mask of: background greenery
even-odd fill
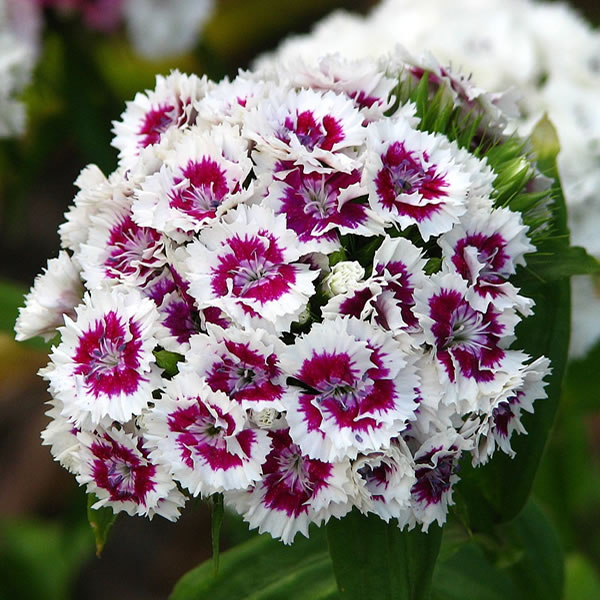
[[[37,342],[17,346],[10,334],[23,294],[50,257],[56,256],[59,243],[56,231],[75,192],[72,183],[85,163],[95,162],[108,174],[116,165],[116,151],[110,147],[110,123],[124,110],[124,103],[138,91],[153,86],[155,74],[176,67],[218,79],[243,67],[259,52],[271,48],[288,33],[307,31],[312,23],[335,7],[366,11],[374,1],[306,0],[277,3],[277,11],[268,0],[222,0],[192,53],[156,64],[135,56],[122,33],[109,36],[86,31],[78,22],[48,19],[42,49],[32,84],[24,94],[28,109],[28,130],[22,138],[0,141],[0,461],[0,600],[27,598],[64,600],[118,597],[130,600],[165,598],[181,575],[211,555],[209,508],[201,502],[190,503],[178,524],[123,517],[117,519],[101,559],[94,557],[94,539],[87,522],[85,497],[71,476],[51,460],[48,449],[40,446],[39,433],[48,419],[43,414],[47,394],[35,371],[46,363],[45,348]],[[446,528],[432,595],[434,600],[494,600],[508,596],[520,600],[519,589],[526,584],[537,592],[528,598],[560,599],[564,567],[564,599],[595,600],[600,595],[600,345],[586,359],[569,364],[554,429],[534,485],[534,498],[519,517],[496,532],[497,536],[465,541],[464,527]],[[302,581],[322,582],[318,597],[332,597],[332,568],[325,551],[325,532],[316,530],[309,541],[302,541],[282,554],[281,545],[265,537],[251,537],[245,525],[229,515],[223,525],[222,548],[252,538],[233,555],[223,556],[219,579],[209,579],[210,562],[189,576],[211,581],[211,598],[234,598],[231,591],[243,560],[251,560],[255,580],[245,585],[261,590],[261,598],[281,598],[284,589],[302,592]],[[594,22],[600,24],[600,7],[591,1],[583,7]],[[175,591],[184,599],[187,578]],[[536,563],[545,564],[544,572],[536,572]]]

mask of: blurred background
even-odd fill
[[[50,258],[57,256],[59,245],[57,229],[75,193],[73,182],[84,165],[95,162],[107,175],[116,167],[117,151],[110,146],[111,126],[137,91],[154,87],[155,75],[175,68],[219,79],[247,67],[259,53],[273,50],[286,36],[308,32],[331,11],[342,9],[365,15],[376,6],[375,0],[300,0],[276,3],[266,0],[80,0],[0,0],[5,5],[0,20],[0,186],[0,600],[30,598],[56,600],[115,598],[149,600],[166,598],[178,577],[210,555],[210,514],[203,502],[189,503],[181,519],[173,524],[158,517],[152,521],[124,516],[118,518],[101,558],[95,558],[94,540],[85,516],[85,495],[72,476],[52,460],[48,448],[40,446],[40,432],[49,420],[44,414],[49,396],[36,371],[47,363],[47,348],[41,343],[16,344],[11,333],[22,297]],[[567,558],[566,600],[600,599],[600,344],[571,360],[555,429],[536,482],[535,493],[559,531]],[[20,106],[10,106],[12,121],[5,115],[2,83],[3,69],[8,69],[17,40],[26,40],[28,50],[23,79],[14,86]],[[592,0],[570,3],[593,26],[600,26],[600,3]],[[224,528],[223,548],[245,534],[244,528],[234,523]],[[174,5],[188,5],[182,16],[175,15]],[[160,17],[158,25],[149,18],[151,12]]]

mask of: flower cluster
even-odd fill
[[[431,61],[424,66],[401,53],[374,62],[325,57],[315,69],[266,69],[217,83],[176,72],[157,79],[156,88],[136,96],[113,127],[120,166],[107,179],[94,165],[85,168],[76,182],[80,190],[59,231],[63,249],[36,281],[17,322],[17,339],[61,334],[41,375],[49,382],[52,420],[42,435],[54,455],[104,505],[133,514],[176,518],[187,497],[221,495],[250,525],[288,543],[310,526],[357,509],[408,528],[445,522],[461,458],[468,455],[475,466],[487,462],[497,448],[512,456],[511,435],[525,432],[520,419],[544,393],[549,361],[513,348],[516,324],[533,313],[533,302],[517,287],[519,271],[544,224],[538,220],[552,198],[518,139],[504,136],[503,97],[474,88]],[[516,185],[502,168],[516,161],[529,167]]]
[[[376,57],[391,50],[399,43],[414,53],[431,51],[441,62],[472,76],[478,84],[493,92],[513,88],[521,115],[515,122],[521,135],[528,135],[542,114],[547,113],[557,128],[561,145],[558,164],[569,210],[569,223],[574,244],[584,246],[590,254],[600,257],[597,191],[600,185],[600,120],[597,106],[600,93],[600,32],[591,28],[567,3],[530,0],[457,0],[450,2],[443,0],[382,0],[367,17],[339,11],[322,20],[310,34],[288,38],[277,51],[258,60],[257,64],[264,67],[275,61],[293,61],[301,57],[310,63],[326,52],[339,52],[351,58]],[[573,277],[571,356],[581,356],[600,340],[600,296],[597,283],[589,276]]]

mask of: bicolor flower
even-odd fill
[[[301,257],[295,232],[286,227],[285,216],[275,216],[271,210],[257,206],[246,207],[242,205],[228,214],[228,219],[205,228],[194,241],[187,246],[188,257],[186,265],[190,282],[190,293],[198,303],[199,307],[212,306],[219,308],[242,326],[248,326],[254,321],[279,332],[287,330],[305,308],[309,298],[314,292],[313,280],[319,275],[307,265],[296,261]]]
[[[525,315],[531,312],[532,301],[518,295],[518,291],[507,279],[515,273],[517,265],[525,265],[524,254],[536,251],[527,238],[527,227],[523,225],[520,214],[505,208],[491,210],[471,211],[462,216],[460,222],[437,240],[442,249],[444,258],[443,264],[448,270],[455,271],[472,286],[472,303],[481,310],[485,310],[488,304],[492,302],[496,307],[517,306]]]
[[[88,492],[96,495],[99,500],[91,507],[96,509],[106,506],[111,507],[114,513],[123,511],[131,515],[142,515],[151,518],[156,514],[173,521],[179,516],[179,511],[185,502],[185,498],[179,491],[165,468],[152,462],[143,446],[143,439],[115,428],[111,428],[101,433],[80,432],[76,435],[80,445],[80,471],[77,475],[77,481],[87,487]]]
[[[267,432],[272,444],[272,448],[263,466],[263,477],[258,483],[244,491],[228,492],[224,494],[226,504],[233,507],[249,523],[251,528],[258,528],[259,533],[268,532],[275,538],[281,539],[285,544],[291,544],[298,531],[308,538],[308,525],[313,522],[320,524],[328,521],[331,516],[341,517],[353,508],[348,499],[348,481],[349,461],[325,462],[305,456],[298,445],[294,443],[286,428]]]
[[[142,298],[136,291],[98,290],[85,295],[83,303],[75,309],[76,319],[65,318],[65,325],[60,328],[61,342],[51,353],[52,368],[45,371],[44,375],[53,391],[64,405],[64,414],[76,424],[99,424],[107,419],[125,422],[135,415],[139,415],[152,399],[152,391],[155,387],[152,375],[152,366],[155,360],[152,352],[156,344],[153,332],[159,314],[152,300]]]
[[[37,276],[31,289],[25,299],[25,306],[19,309],[19,315],[15,324],[16,340],[21,341],[40,335],[47,342],[56,335],[58,327],[64,324],[64,316],[74,317],[75,313],[75,308],[81,301],[84,291],[79,268],[77,264],[66,251],[61,251],[57,258],[49,260],[44,273]]]
[[[364,236],[374,236],[383,233],[383,224],[373,213],[365,203],[357,200],[366,195],[366,191],[360,184],[360,170],[355,170],[350,173],[336,172],[305,172],[300,166],[289,171],[284,170],[282,175],[276,174],[276,178],[268,187],[268,192],[262,204],[272,208],[276,214],[282,214],[286,216],[288,227],[295,231],[304,252],[320,252],[329,253],[340,248],[340,235],[349,234]]]
[[[225,330],[213,326],[208,329],[208,334],[195,335],[190,340],[191,349],[187,354],[185,365],[181,367],[182,372],[190,371],[203,377],[213,390],[222,392],[245,409],[257,411],[268,409],[279,411],[285,411],[285,399],[289,393],[286,379],[279,364],[279,356],[286,346],[276,337],[260,329],[246,331],[231,327]]]
[[[208,133],[192,128],[184,134],[173,149],[166,151],[163,165],[160,171],[150,176],[143,181],[132,205],[133,220],[141,226],[153,228],[181,242],[186,241],[193,232],[199,231],[202,226],[212,221],[250,195],[243,185],[251,170],[252,164],[247,156],[248,145],[235,128],[222,126],[214,128]]]
[[[372,209],[389,223],[393,223],[403,230],[412,225],[416,225],[425,242],[431,237],[450,230],[452,226],[466,210],[466,201],[471,178],[468,170],[457,161],[458,147],[442,135],[423,132],[412,128],[406,120],[401,119],[396,121],[384,120],[373,123],[368,128],[368,151],[364,174],[364,183],[369,191],[369,202]]]
[[[405,345],[394,339],[391,335],[353,318],[341,318],[314,324],[308,334],[299,338],[283,352],[280,363],[297,387],[297,392],[288,405],[287,416],[292,438],[308,456],[326,461],[337,460],[345,457],[354,458],[360,452],[377,451],[386,446],[406,425],[416,407],[414,390],[419,382]]]
[[[157,144],[170,128],[186,128],[193,124],[196,116],[195,103],[205,95],[208,88],[207,78],[199,78],[195,75],[185,75],[174,69],[168,77],[157,76],[154,90],[136,94],[134,100],[127,103],[126,109],[121,116],[121,120],[113,122],[113,130],[115,136],[111,144],[119,150],[119,164],[129,169],[133,166],[142,149]]]
[[[203,378],[192,372],[179,374],[166,384],[163,396],[155,402],[153,410],[145,415],[143,422],[147,432],[147,448],[152,449],[151,457],[167,467],[178,482],[194,496],[203,495],[234,489],[244,489],[261,479],[263,464],[271,446],[266,431],[249,427],[245,413],[241,406],[222,392],[212,390]]]

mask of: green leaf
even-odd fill
[[[257,536],[231,550],[221,553],[219,573],[215,575],[212,562],[208,561],[188,572],[176,585],[168,600],[201,600],[207,598],[214,600],[248,599],[257,600],[332,600],[337,598],[336,587],[323,529],[311,528],[310,537],[296,539],[292,546],[286,546],[267,535]]]
[[[574,275],[589,274],[600,274],[600,262],[594,257],[589,255],[584,248],[576,246],[565,248],[563,243],[555,240],[549,240],[540,247],[538,252],[527,257],[527,271],[532,277],[540,279],[546,282],[550,282]],[[523,283],[523,277],[521,277],[521,286]]]
[[[212,547],[214,572],[217,576],[219,568],[220,544],[220,538],[221,526],[223,521],[224,513],[223,494],[214,494],[211,498],[211,527]]]
[[[91,508],[99,499],[94,495],[90,493],[87,497],[87,511],[88,521],[94,534],[96,550],[96,555],[100,557],[107,540],[110,531],[116,519],[117,515],[108,507],[102,507],[98,509]]]
[[[427,534],[415,529],[409,532],[403,532],[393,523],[386,523],[376,515],[364,516],[355,509],[341,520],[332,519],[327,526],[330,553],[341,598],[358,600],[372,597],[375,589],[379,600],[418,600],[427,598],[435,563],[440,547],[442,529],[433,525]]]
[[[521,600],[521,596],[507,574],[503,571],[494,567],[486,558],[482,549],[472,542],[463,547],[448,560],[437,564],[435,569],[432,589],[431,600],[505,600],[509,598],[513,600]]]
[[[183,355],[165,350],[155,350],[154,354],[158,366],[164,370],[166,376],[171,377],[178,373],[178,363],[184,359]]]
[[[514,563],[508,570],[518,589],[526,593],[527,600],[561,600],[564,581],[564,573],[563,552],[557,533],[542,511],[534,502],[530,501],[516,519],[502,528],[503,533],[512,546],[522,550],[522,558]]]

